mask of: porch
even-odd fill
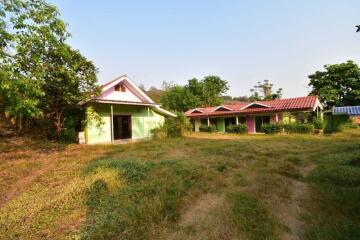
[[[227,127],[233,125],[246,124],[248,133],[263,133],[262,125],[272,123],[292,123],[297,122],[304,123],[311,122],[314,118],[323,116],[320,112],[310,112],[306,111],[304,112],[282,112],[261,114],[243,115],[221,116],[212,117],[208,116],[208,117],[193,118],[193,130],[198,133],[200,126],[204,125],[207,126],[214,126],[220,132],[227,132]]]

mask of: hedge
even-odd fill
[[[326,115],[324,119],[325,126],[324,127],[324,133],[332,133],[341,132],[344,125],[351,123],[349,116],[345,115]]]
[[[226,127],[226,132],[231,133],[236,133],[240,134],[243,133],[247,133],[247,125],[245,124],[240,124],[238,125],[231,125]]]
[[[284,124],[284,129],[286,133],[313,133],[314,131],[314,125],[309,123],[292,123],[288,124]]]
[[[263,123],[262,128],[265,134],[269,134],[280,133],[282,130],[282,125],[278,123],[272,123],[268,124],[264,124]]]
[[[205,125],[201,125],[199,128],[199,131],[202,132],[216,132],[217,130],[215,125],[211,125],[209,126]]]

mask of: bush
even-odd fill
[[[324,127],[324,121],[320,118],[315,118],[313,121],[314,129],[318,130],[322,130]]]
[[[152,133],[154,138],[164,138],[168,137],[172,138],[173,137],[180,137],[184,135],[184,132],[190,130],[191,126],[188,120],[183,114],[179,113],[176,117],[172,117],[166,118],[164,124],[160,127],[151,130]]]
[[[285,132],[290,133],[313,133],[314,131],[314,126],[313,124],[305,123],[292,123],[288,124],[285,124],[284,127]]]
[[[343,128],[344,125],[351,123],[351,121],[347,115],[327,115],[326,117],[325,115],[324,133],[332,133],[341,132]]]
[[[236,133],[240,134],[247,133],[247,125],[245,124],[241,124],[237,125],[231,125],[226,127],[226,132],[231,133]]]
[[[265,134],[269,134],[280,133],[282,130],[282,125],[278,123],[272,123],[268,124],[264,124],[263,123],[262,128]]]
[[[211,125],[209,126],[205,125],[201,125],[199,128],[199,131],[202,132],[216,132],[217,130],[215,125]]]

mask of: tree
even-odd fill
[[[157,103],[161,101],[160,100],[162,96],[164,93],[165,92],[161,89],[157,89],[159,88],[153,86],[149,88],[150,89],[144,92],[153,100],[153,101]]]
[[[228,104],[235,104],[241,102],[249,102],[249,98],[246,96],[242,96],[234,97],[227,95],[223,96],[221,98],[223,102],[223,103]]]
[[[319,96],[319,100],[328,108],[335,106],[343,106],[360,105],[360,69],[358,65],[352,61],[348,61],[345,63],[329,65],[324,65],[325,71],[316,71],[315,73],[308,76],[310,80],[309,85],[312,89],[309,95],[315,95]]]
[[[59,137],[63,123],[66,118],[63,114],[64,111],[74,107],[78,102],[98,93],[98,87],[96,83],[96,67],[78,52],[65,43],[70,36],[66,29],[66,25],[59,17],[59,13],[55,6],[47,3],[43,0],[29,0],[25,1],[7,0],[0,11],[0,34],[6,38],[0,41],[1,46],[0,59],[0,94],[5,103],[7,112],[19,119],[19,127],[23,126],[20,121],[24,118],[47,117],[52,123]]]
[[[279,88],[274,94],[273,89],[273,84],[270,83],[269,80],[264,80],[263,83],[259,82],[255,85],[253,89],[250,89],[251,95],[249,98],[251,100],[269,100],[280,99],[282,96],[282,88]]]
[[[212,106],[220,104],[222,101],[221,95],[228,90],[228,85],[227,81],[223,80],[217,76],[208,76],[200,80],[194,78],[190,79],[186,85],[182,86],[174,84],[164,83],[164,92],[160,100],[164,107],[170,110],[181,112],[183,112],[189,109],[198,107],[203,106]]]
[[[203,85],[201,101],[203,106],[214,106],[218,105],[222,103],[221,96],[221,95],[226,93],[229,89],[227,81],[221,79],[220,77],[211,75],[206,77],[202,80],[201,84]]]
[[[65,44],[61,44],[56,47],[54,43],[53,49],[47,53],[46,63],[46,68],[48,72],[44,77],[44,83],[43,87],[45,94],[40,105],[39,105],[43,112],[53,123],[57,137],[59,137],[65,120],[67,116],[62,115],[64,112],[76,107],[78,103],[87,99],[100,92],[100,90],[96,83],[97,82],[96,73],[96,68],[94,64],[81,55],[79,51],[74,50],[69,46]]]
[[[194,96],[187,91],[186,90],[184,86],[177,85],[173,85],[173,86],[167,88],[161,98],[161,102],[164,108],[166,108],[173,111],[179,112],[183,112],[190,108],[194,107],[193,103],[194,99]]]

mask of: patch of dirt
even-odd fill
[[[224,201],[223,197],[222,197],[218,195],[210,194],[204,194],[191,206],[184,213],[181,217],[180,222],[179,220],[179,225],[184,226],[190,225],[196,223],[200,219],[207,215],[211,210],[217,206],[222,205]]]
[[[235,235],[226,220],[225,201],[224,197],[216,194],[204,194],[191,204],[182,215],[175,229],[166,231],[164,235],[161,239],[173,240],[188,239],[216,239],[231,240],[236,239]]]
[[[304,233],[306,225],[305,224],[301,217],[302,214],[307,213],[303,206],[304,201],[309,198],[310,193],[308,184],[305,182],[294,180],[292,180],[292,184],[291,188],[293,189],[291,196],[289,200],[283,203],[277,208],[278,210],[276,214],[283,224],[288,228],[288,232],[284,233],[283,239],[288,240],[299,240],[304,238]],[[311,165],[301,169],[300,171],[304,177],[315,167]]]

